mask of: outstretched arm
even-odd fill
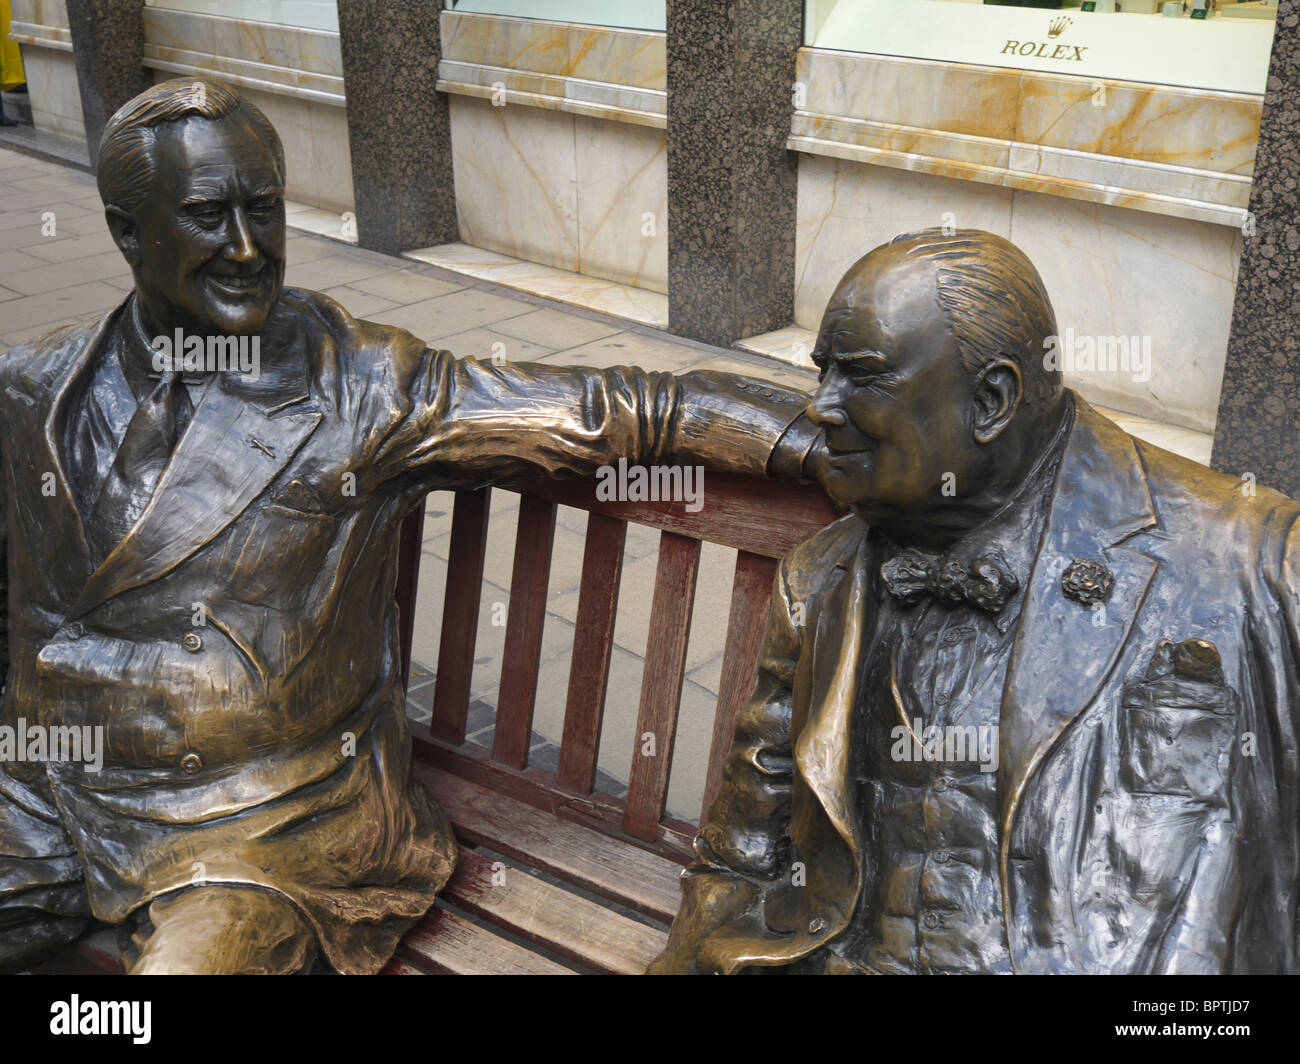
[[[815,435],[803,414],[808,396],[761,381],[712,371],[675,375],[626,367],[601,370],[532,364],[497,365],[471,358],[457,359],[449,352],[424,349],[408,367],[410,377],[402,389],[412,404],[409,413],[381,450],[378,472],[382,478],[415,474],[466,487],[523,475],[589,475],[623,457],[631,464],[697,464],[720,471],[798,476]]]

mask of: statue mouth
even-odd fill
[[[219,289],[234,295],[244,295],[254,292],[261,287],[266,275],[265,269],[260,269],[253,274],[208,274],[208,280]]]

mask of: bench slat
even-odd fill
[[[434,735],[457,745],[464,739],[473,670],[473,664],[487,539],[490,489],[457,493],[454,507],[431,726]]]
[[[639,711],[623,828],[630,835],[649,840],[656,838],[665,805],[682,687],[701,545],[701,541],[667,531],[661,533],[659,557],[643,673]],[[654,756],[644,755],[647,734],[653,736]]]
[[[666,932],[637,922],[600,905],[512,867],[499,864],[495,884],[493,859],[475,851],[461,850],[454,876],[443,892],[459,908],[597,971],[620,974],[642,974],[650,961],[662,951],[667,939]]]
[[[680,864],[520,802],[417,760],[413,762],[413,773],[452,820],[458,836],[470,844],[484,846],[667,923],[671,921],[680,903]]]
[[[686,509],[687,501],[633,502],[605,501],[596,498],[596,478],[565,480],[536,479],[511,487],[548,498],[559,503],[774,558],[779,558],[840,516],[820,487],[742,475],[708,471],[703,482],[704,506],[695,513]]]
[[[521,498],[494,736],[493,758],[501,763],[520,769],[526,768],[531,737],[556,518],[556,503],[526,493]]]
[[[584,795],[593,791],[611,657],[627,527],[626,522],[593,512],[588,518],[580,592],[557,777],[559,785]]]
[[[726,756],[732,743],[736,720],[754,687],[765,625],[777,564],[773,559],[742,551],[737,553],[728,626],[701,818],[703,820],[720,786]]]
[[[436,907],[403,938],[399,947],[398,954],[438,974],[485,975],[489,974],[550,975],[576,974],[571,970],[493,933],[450,911]]]

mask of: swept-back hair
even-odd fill
[[[234,88],[223,83],[193,78],[179,78],[162,82],[136,96],[116,111],[105,126],[98,155],[97,180],[102,202],[133,213],[149,194],[154,174],[156,147],[156,126],[194,116],[216,121],[236,114],[246,119],[257,136],[272,153],[281,181],[285,173],[285,158],[280,138],[265,115]]]
[[[1045,368],[1046,339],[1058,335],[1055,314],[1040,275],[1023,251],[1004,238],[982,230],[958,230],[947,233],[937,227],[896,236],[887,246],[910,257],[916,256],[935,261],[936,297],[955,338],[964,368],[974,375],[1001,358],[1010,358],[1019,367],[1024,384],[1023,401],[1028,404],[1057,395],[1063,385],[1060,370]]]

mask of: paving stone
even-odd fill
[[[433,338],[450,336],[475,328],[479,328],[528,311],[530,305],[506,296],[475,288],[471,288],[425,300],[377,315],[373,320],[406,329],[427,342]]]
[[[641,366],[649,369],[679,372],[707,359],[709,354],[699,349],[629,331],[625,331],[582,345],[557,352],[539,360],[550,364],[587,366],[597,368],[608,368],[621,365]]]
[[[338,301],[354,318],[367,319],[373,314],[396,306],[394,302],[350,286],[340,286],[326,290],[324,294]]]
[[[450,293],[464,288],[464,284],[457,284],[423,275],[409,269],[401,269],[361,279],[354,283],[353,287],[387,299],[398,305],[407,305]]]
[[[449,350],[458,357],[472,357],[487,361],[499,356],[508,362],[521,362],[536,361],[551,353],[551,349],[502,333],[494,326],[490,328],[478,328],[447,336],[428,338],[430,346]]]
[[[617,324],[586,319],[575,314],[551,309],[540,309],[499,323],[496,327],[496,331],[556,350],[567,350],[622,331],[623,327]]]
[[[308,261],[289,260],[285,283],[290,286],[318,291],[344,285],[385,272],[385,265],[368,259],[360,259],[345,255],[333,253]]]

